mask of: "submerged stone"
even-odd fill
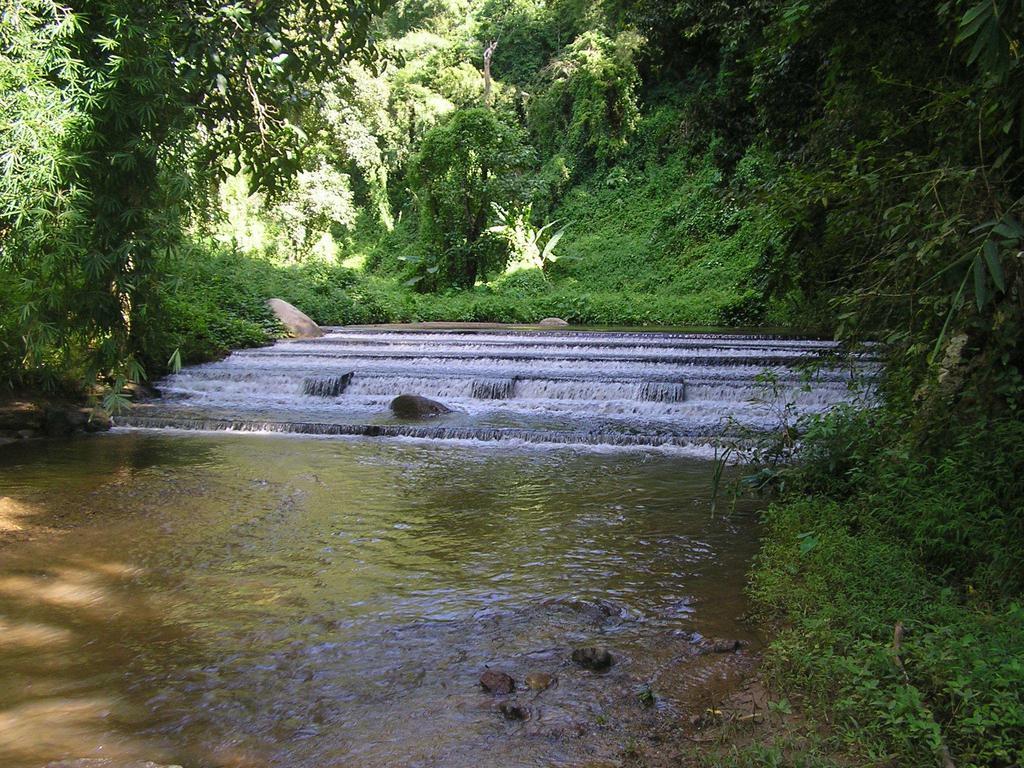
[[[509,674],[500,671],[487,669],[481,676],[479,681],[481,686],[489,693],[504,695],[512,693],[515,689],[515,681]]]
[[[621,619],[624,613],[622,606],[606,600],[588,600],[572,597],[548,598],[541,603],[544,607],[577,615],[595,624],[601,624],[614,619]]]
[[[524,680],[527,687],[532,690],[537,691],[542,691],[547,689],[554,683],[555,679],[552,675],[542,672],[532,672],[527,674]]]
[[[594,671],[603,671],[608,669],[614,664],[614,658],[606,648],[600,647],[577,648],[572,652],[571,657],[572,661],[582,667]]]
[[[714,653],[718,654],[733,653],[738,651],[744,646],[743,642],[737,639],[720,639],[716,640],[706,640],[698,652],[704,654]]]
[[[500,703],[498,708],[506,720],[515,721],[524,721],[529,719],[531,714],[529,708],[513,701],[505,701]]]

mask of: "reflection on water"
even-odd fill
[[[155,435],[135,433],[0,451],[0,508],[12,522],[69,529],[65,535],[41,535],[0,551],[0,766],[30,768],[65,757],[126,757],[201,766],[440,766],[581,765],[621,750],[628,727],[647,717],[680,718],[688,696],[709,673],[700,658],[691,659],[692,634],[753,640],[741,623],[743,573],[756,544],[752,513],[712,517],[708,502],[711,468],[705,463],[657,455],[237,436]],[[489,665],[522,680],[531,672],[550,673],[556,681],[549,690],[517,694],[531,716],[526,722],[507,722],[476,682]],[[606,675],[583,671],[568,661],[573,646],[601,643],[618,661]],[[660,704],[651,712],[636,692],[651,683]]]

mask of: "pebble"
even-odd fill
[[[532,672],[526,675],[525,680],[526,686],[530,689],[536,691],[541,691],[545,690],[551,686],[555,679],[552,675],[542,672]]]
[[[481,686],[487,691],[493,694],[507,695],[515,690],[515,681],[511,676],[501,671],[487,669],[481,676],[479,681]]]

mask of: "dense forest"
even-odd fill
[[[292,302],[321,324],[438,320],[532,323],[551,315],[579,324],[791,328],[885,350],[884,406],[801,422],[802,461],[790,466],[765,446],[752,486],[774,497],[751,587],[763,621],[776,629],[763,673],[809,719],[829,726],[713,758],[738,764],[1012,766],[1024,760],[1024,427],[1021,422],[1024,308],[1024,2],[1012,0],[883,3],[792,0],[369,0],[360,3],[77,0],[0,0],[0,386],[15,390],[103,393],[115,408],[124,384],[272,339],[281,330],[264,305],[272,295]]]

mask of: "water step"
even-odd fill
[[[330,397],[337,397],[343,393],[353,378],[354,372],[349,372],[339,376],[327,377],[314,377],[303,379],[302,393],[307,396]]]
[[[436,425],[374,424],[350,424],[292,421],[255,421],[236,419],[213,419],[154,417],[129,414],[117,419],[117,427],[140,429],[170,429],[188,431],[216,432],[225,431],[249,433],[290,434],[317,436],[347,436],[449,440],[467,440],[487,442],[512,441],[536,444],[609,446],[618,447],[683,447],[712,446],[715,436],[703,435],[643,435],[595,431],[591,432],[577,431],[537,430],[517,428],[490,428],[452,427]]]
[[[453,440],[515,440],[528,443],[643,446],[690,445],[695,440],[709,441],[737,429],[755,432],[777,428],[781,417],[790,421],[860,397],[869,398],[879,368],[868,353],[838,358],[839,346],[827,341],[775,337],[611,332],[416,332],[392,330],[340,329],[315,340],[287,342],[236,353],[221,361],[188,368],[157,383],[166,396],[159,404],[136,408],[117,423],[136,428],[170,428],[281,432],[322,435],[353,435]],[[398,394],[418,394],[446,403],[455,413],[435,423],[395,423],[387,404]]]

